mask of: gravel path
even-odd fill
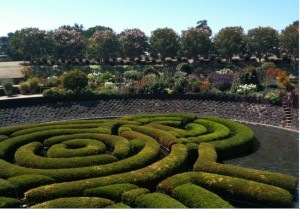
[[[122,116],[130,114],[145,113],[170,113],[177,112],[194,114],[200,117],[208,115],[224,117],[231,119],[266,124],[281,127],[286,127],[285,115],[281,107],[264,104],[258,104],[243,102],[227,102],[203,100],[169,99],[109,99],[99,100],[94,100],[67,102],[61,102],[41,104],[36,104],[28,106],[21,106],[0,108],[0,127],[31,123],[55,121],[84,118],[110,117],[113,116]],[[292,118],[292,129],[298,130],[299,123],[297,118]]]

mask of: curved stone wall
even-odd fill
[[[157,98],[153,97],[144,98],[110,97],[99,99],[60,101],[45,100],[44,98],[22,99],[11,100],[0,103],[0,127],[29,123],[56,121],[71,119],[88,118],[109,117],[122,116],[130,114],[145,113],[172,113],[176,112],[185,113],[192,113],[199,117],[206,116],[214,116],[225,117],[231,119],[266,124],[282,127],[286,126],[285,114],[280,106],[273,106],[269,104],[262,104],[247,102],[240,102],[220,101],[174,97],[176,98],[172,98],[161,96]],[[292,124],[292,129],[298,129],[298,119],[293,117]]]

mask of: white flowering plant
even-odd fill
[[[227,68],[228,69],[225,68],[223,69],[215,72],[218,74],[229,75],[233,74],[233,71]]]
[[[243,85],[239,85],[238,90],[237,88],[236,93],[240,94],[241,95],[246,95],[250,93],[255,92],[257,90],[257,86],[254,84],[245,84]]]

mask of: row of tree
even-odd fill
[[[97,26],[84,30],[82,25],[64,26],[52,31],[44,31],[37,28],[23,28],[0,38],[0,52],[9,56],[15,59],[30,60],[31,62],[45,58],[63,59],[88,58],[99,58],[104,60],[109,58],[122,57],[137,57],[140,55],[149,54],[153,57],[174,57],[178,56],[196,58],[200,57],[219,56],[226,58],[230,62],[233,55],[246,56],[255,56],[260,60],[265,56],[286,54],[295,60],[299,55],[299,21],[296,21],[281,31],[281,33],[270,27],[259,27],[249,30],[246,35],[242,27],[226,27],[221,29],[217,34],[213,36],[212,31],[208,25],[206,20],[197,21],[197,25],[182,32],[180,36],[171,28],[159,28],[153,31],[150,37],[147,37],[144,32],[139,29],[127,29],[117,34],[110,28],[101,26]]]

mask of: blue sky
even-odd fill
[[[0,36],[5,36],[9,32],[14,32],[17,30],[28,27],[37,27],[44,30],[52,30],[57,28],[62,25],[74,25],[74,23],[82,24],[85,29],[98,25],[110,27],[119,34],[123,29],[138,28],[150,36],[152,31],[158,28],[167,27],[172,28],[179,34],[190,27],[196,26],[197,21],[206,19],[214,34],[224,27],[233,26],[242,26],[246,32],[250,29],[260,26],[269,26],[280,31],[293,22],[299,19],[299,4],[298,0],[0,0]]]

